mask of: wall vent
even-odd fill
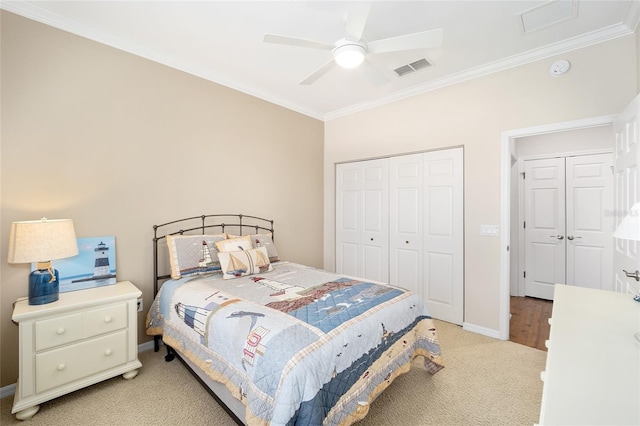
[[[396,74],[401,77],[414,72],[431,66],[431,63],[425,58],[421,58],[423,59],[418,60],[406,65],[404,65],[395,69]]]
[[[524,11],[517,14],[523,33],[526,34],[542,29],[547,28],[554,25],[577,17],[578,11],[579,0],[552,0]]]

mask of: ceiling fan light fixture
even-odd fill
[[[361,64],[364,61],[366,52],[365,48],[359,44],[347,44],[336,47],[333,52],[334,58],[337,64],[343,68],[352,69],[350,68],[355,68]]]

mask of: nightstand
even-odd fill
[[[137,376],[137,369],[142,366],[137,357],[137,300],[142,293],[131,282],[125,281],[112,285],[59,294],[59,301],[42,305],[29,305],[27,300],[18,301],[14,307],[12,318],[19,326],[19,374],[12,411],[19,420],[29,419],[40,409],[38,404],[121,374],[126,380]]]

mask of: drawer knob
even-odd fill
[[[543,383],[546,379],[546,371],[542,371],[540,374],[540,378]]]
[[[107,323],[113,322],[112,321],[112,317],[108,316],[106,318],[105,316],[104,322]]]
[[[544,344],[546,348],[550,348],[550,340],[545,340]]]
[[[110,356],[112,354],[112,350],[111,349],[107,349],[105,352],[106,357],[107,356]]]
[[[59,371],[63,371],[66,367],[67,366],[63,363],[61,363],[57,366],[57,370]]]
[[[61,327],[57,329],[56,332],[57,335],[61,335],[65,333],[65,328]]]

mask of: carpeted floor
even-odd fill
[[[436,321],[446,368],[432,376],[423,369],[419,360],[414,361],[414,368],[407,374],[398,378],[372,405],[368,416],[357,425],[383,425],[531,425],[538,422],[542,389],[540,373],[545,368],[546,352],[510,342],[497,340],[465,331],[459,327],[448,323]],[[0,424],[29,426],[52,425],[210,425],[231,426],[235,424],[178,360],[165,363],[164,352],[147,351],[139,354],[143,366],[137,377],[132,380],[124,380],[120,376],[42,404],[39,412],[25,423],[17,420],[10,414],[13,397],[0,399]]]

